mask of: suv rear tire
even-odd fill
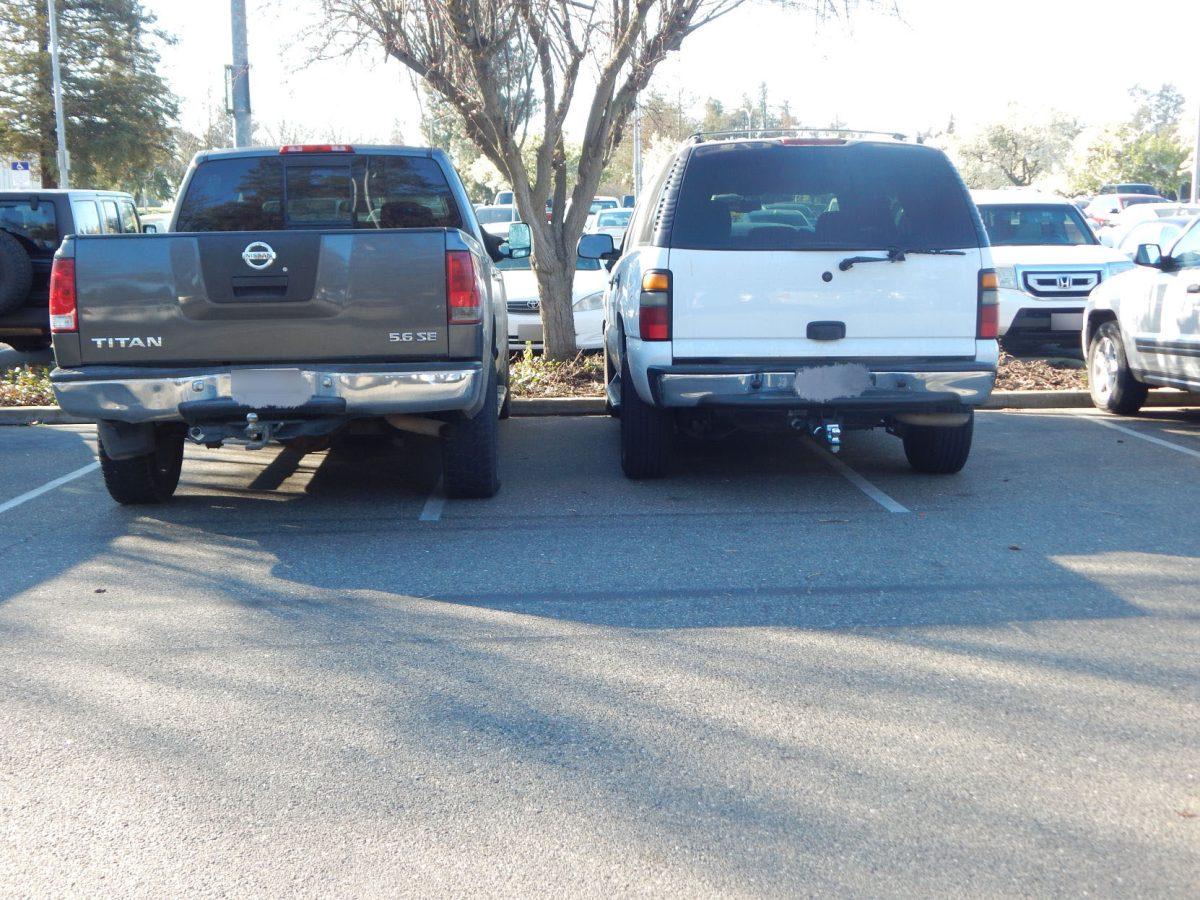
[[[484,404],[472,419],[460,413],[451,419],[452,432],[442,439],[443,488],[446,496],[453,498],[489,498],[495,495],[500,487],[499,472],[497,378],[494,366],[488,366],[487,380],[484,389]]]
[[[0,314],[9,313],[23,306],[28,299],[32,284],[33,269],[30,257],[20,242],[8,232],[0,230]]]
[[[666,474],[670,463],[673,435],[673,419],[670,411],[652,406],[641,399],[633,383],[626,356],[623,354],[620,387],[620,410],[621,464],[624,474],[631,479],[660,478]]]
[[[1137,414],[1147,399],[1148,386],[1135,378],[1128,364],[1119,325],[1113,320],[1100,325],[1089,346],[1087,367],[1090,396],[1097,409],[1120,415],[1130,416]]]
[[[22,353],[35,353],[44,351],[50,348],[52,339],[48,336],[11,336],[4,338],[0,338],[0,343],[8,344],[14,351]]]
[[[99,445],[99,459],[106,487],[112,498],[122,505],[155,504],[165,502],[173,496],[179,482],[184,452],[184,429],[173,426],[159,426],[156,430],[154,452],[126,459],[112,459],[106,454],[102,439]]]
[[[956,426],[906,426],[902,438],[906,456],[913,469],[919,472],[931,474],[950,474],[959,472],[967,461],[972,444],[974,416],[972,411],[967,422]]]

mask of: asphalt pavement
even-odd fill
[[[359,442],[319,454],[190,448],[176,501],[160,508],[117,508],[91,464],[95,433],[88,427],[0,428],[0,893],[7,895],[653,895],[1194,896],[1200,884],[1200,412],[1157,410],[1133,421],[1077,412],[981,413],[969,466],[951,478],[912,474],[894,437],[851,433],[838,459],[794,436],[749,436],[684,448],[671,479],[631,483],[618,472],[616,422],[603,418],[520,419],[503,423],[503,489],[493,501],[444,500],[431,442]]]

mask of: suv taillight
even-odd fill
[[[639,308],[639,335],[642,341],[670,341],[671,305],[671,273],[666,270],[650,270],[645,272],[642,279]]]
[[[470,251],[452,250],[446,252],[447,316],[448,324],[478,324],[481,320],[481,303],[479,287]]]
[[[999,287],[997,272],[993,269],[984,269],[979,272],[978,291],[977,338],[995,340],[998,336]]]
[[[57,258],[52,265],[49,293],[49,318],[52,333],[74,332],[78,329],[75,265],[74,258]]]

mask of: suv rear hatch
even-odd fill
[[[966,189],[945,155],[931,148],[901,143],[787,139],[714,143],[694,148],[682,178],[670,233],[669,267],[672,274],[672,348],[676,359],[734,359],[975,357],[979,274],[986,261],[986,241]]]

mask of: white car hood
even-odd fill
[[[1021,245],[1017,246],[992,246],[990,250],[995,266],[1079,266],[1121,262],[1128,263],[1128,257],[1120,251],[1101,245],[1077,245],[1073,246],[1059,245]]]
[[[536,299],[538,295],[536,276],[532,270],[509,270],[501,272],[507,301]],[[602,289],[606,286],[609,273],[603,268],[597,271],[584,270],[576,271],[573,284],[573,301],[577,301],[583,297]]]

